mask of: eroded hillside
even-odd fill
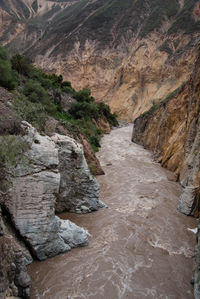
[[[6,44],[13,51],[19,51],[31,57],[35,63],[47,71],[52,71],[63,74],[65,79],[70,80],[76,89],[80,89],[85,86],[90,87],[96,99],[109,103],[113,111],[118,113],[120,118],[131,120],[149,108],[154,102],[158,102],[170,92],[174,90],[189,78],[196,56],[195,48],[200,36],[200,16],[199,1],[191,0],[170,0],[162,2],[158,0],[144,1],[120,0],[98,1],[81,0],[73,1],[25,1],[17,2],[9,0],[9,3],[4,1],[1,5],[2,24],[1,28],[1,41]],[[10,35],[7,34],[9,28]]]

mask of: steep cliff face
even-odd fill
[[[190,79],[182,86],[173,93],[168,95],[161,103],[153,106],[150,110],[139,117],[134,122],[133,137],[133,141],[143,145],[153,151],[157,159],[161,164],[174,172],[176,180],[180,180],[183,187],[183,193],[180,200],[179,209],[184,213],[188,215],[194,215],[199,207],[200,156],[199,147],[199,133],[200,94],[200,58],[198,57],[196,61],[193,73]]]
[[[28,11],[25,23],[22,17],[21,7],[13,1],[12,5],[0,5],[2,12],[12,22],[5,27],[16,31],[8,37],[4,28],[1,29],[1,39],[10,49],[24,53],[32,58],[36,64],[48,71],[52,71],[63,74],[65,79],[70,80],[75,88],[79,89],[88,85],[96,99],[109,103],[113,111],[117,112],[121,119],[132,120],[141,113],[151,107],[152,101],[159,101],[171,91],[178,87],[189,78],[195,58],[194,48],[200,37],[199,6],[199,1],[193,0],[187,0],[183,1],[173,0],[161,2],[156,0],[146,1],[119,0],[99,1],[80,0],[74,1],[30,1],[20,0]],[[13,15],[17,16],[17,25],[13,26]]]
[[[195,63],[193,72],[189,80],[182,86],[172,94],[170,95],[159,104],[153,106],[150,110],[139,117],[134,122],[133,137],[133,141],[140,144],[153,151],[156,158],[163,166],[175,172],[175,179],[180,181],[183,188],[178,207],[179,211],[187,215],[199,216],[200,204],[200,121],[199,117],[200,113],[200,64],[199,47],[197,50],[198,56]],[[200,294],[200,287],[199,280],[200,274],[199,270],[200,258],[200,224],[198,225],[197,244],[195,256],[194,291],[195,298],[199,298]]]

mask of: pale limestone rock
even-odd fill
[[[81,246],[87,246],[88,244],[87,234],[85,230],[72,222],[68,220],[62,220],[58,218],[58,219],[60,223],[59,233],[63,240],[72,248],[79,246],[81,243]]]
[[[91,174],[87,164],[83,153],[83,149],[82,145],[78,143],[73,139],[67,136],[55,134],[51,139],[58,145],[59,167],[59,171],[61,176],[59,193],[57,197],[56,206],[56,211],[61,212],[67,210],[67,211],[79,213],[85,213],[98,210],[100,206],[99,199],[99,188],[98,184],[96,180]]]
[[[69,188],[71,183],[73,188],[77,188],[69,174],[75,169],[79,170],[79,191],[85,196],[83,201],[78,205],[78,201],[75,202],[78,206],[78,211],[81,211],[81,206],[88,203],[87,209],[98,209],[98,185],[95,179],[90,174],[82,152],[82,146],[78,144],[72,139],[68,137],[56,134],[57,141],[56,145],[53,140],[46,136],[42,136],[29,124],[23,121],[23,126],[26,133],[24,138],[30,146],[29,150],[26,154],[26,159],[21,161],[16,168],[12,170],[13,177],[12,180],[12,186],[9,192],[11,197],[6,203],[7,208],[17,229],[31,249],[32,253],[40,260],[53,256],[77,246],[85,246],[87,243],[87,232],[83,229],[62,220],[55,216],[55,205],[56,197],[59,198],[59,191],[65,192],[64,187]],[[77,164],[71,155],[75,153],[80,154],[77,160],[81,163]],[[73,162],[67,160],[68,164],[64,161],[67,156],[72,158]],[[95,198],[88,197],[96,194]],[[91,186],[87,185],[91,182]]]

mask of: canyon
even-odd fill
[[[30,294],[30,278],[26,271],[26,264],[32,261],[32,256],[42,260],[80,245],[87,245],[88,239],[87,231],[66,220],[59,219],[54,213],[67,211],[78,213],[78,215],[63,214],[63,218],[74,220],[78,224],[89,228],[91,247],[76,250],[80,258],[87,250],[92,253],[87,263],[94,263],[97,267],[87,273],[83,271],[85,263],[75,267],[85,273],[83,284],[85,298],[104,295],[113,298],[126,296],[132,298],[131,291],[141,298],[167,295],[160,291],[160,284],[153,288],[154,283],[148,276],[145,281],[150,286],[142,291],[143,286],[134,285],[134,291],[131,285],[133,272],[143,273],[139,266],[154,269],[153,263],[156,259],[153,248],[148,260],[139,259],[140,254],[147,256],[148,249],[143,243],[144,253],[138,252],[138,234],[145,237],[149,246],[154,248],[159,258],[163,258],[171,264],[173,259],[179,261],[178,272],[183,272],[182,263],[191,271],[184,273],[184,278],[174,275],[173,279],[179,286],[173,295],[170,290],[175,283],[168,284],[169,295],[178,298],[192,298],[192,288],[188,286],[181,290],[180,281],[185,278],[184,286],[192,279],[195,299],[200,298],[200,223],[198,224],[194,274],[192,278],[192,248],[195,244],[189,232],[181,233],[181,227],[187,224],[188,228],[197,226],[196,220],[199,216],[200,182],[200,126],[199,122],[200,106],[199,96],[200,88],[200,2],[196,0],[146,0],[142,1],[138,0],[47,0],[2,0],[0,4],[0,43],[7,47],[11,55],[19,53],[24,55],[45,72],[60,75],[77,90],[89,86],[96,103],[106,102],[117,115],[118,119],[134,123],[132,135],[132,141],[153,152],[154,160],[173,172],[173,176],[158,167],[150,158],[150,154],[131,142],[125,143],[126,152],[116,140],[118,137],[123,145],[125,140],[131,138],[129,134],[130,127],[118,129],[119,136],[115,137],[115,130],[108,136],[104,137],[102,143],[106,150],[102,155],[103,170],[84,134],[79,134],[77,140],[61,123],[49,118],[42,133],[26,122],[21,122],[9,107],[12,95],[0,88],[0,134],[21,135],[31,148],[28,152],[29,167],[25,167],[22,160],[14,170],[14,177],[9,194],[0,193],[1,214],[0,219],[0,245],[4,254],[8,250],[9,260],[0,260],[3,267],[0,291],[28,298]],[[127,234],[128,253],[125,249],[124,255],[132,255],[131,250],[135,251],[138,259],[131,269],[121,265],[108,276],[113,278],[115,291],[111,295],[110,290],[114,285],[100,282],[95,277],[97,286],[104,285],[105,293],[100,288],[95,295],[89,291],[91,273],[95,274],[100,264],[93,259],[97,254],[97,260],[102,260],[102,272],[109,272],[104,262],[109,260],[112,267],[116,262],[106,255],[115,242],[120,236],[120,229]],[[109,208],[98,212],[105,221],[104,212],[115,223],[110,213],[110,206],[115,211],[114,218],[120,217],[123,209],[127,213],[121,221],[121,228],[116,225],[117,234],[112,225],[106,226],[99,247],[94,238],[95,232],[91,226],[94,217],[102,228],[99,216],[89,214],[88,222],[83,214],[98,210],[99,207],[108,207],[100,200],[105,198]],[[129,183],[122,169],[115,170],[115,162],[124,164],[126,159],[133,162],[132,167],[127,168],[127,173],[132,173],[134,180],[130,183],[137,188],[138,177],[155,196],[150,198],[133,190],[126,194]],[[127,186],[122,186],[123,193],[127,195],[127,202],[119,190],[115,197],[123,199],[118,206],[108,189],[118,185],[120,181],[111,180],[111,186],[107,185],[108,175],[112,177],[112,168],[118,175],[121,170]],[[39,277],[46,287],[45,291],[33,274],[40,268],[39,262],[30,266],[30,275],[35,285],[30,296],[37,296],[38,291],[44,299],[50,290],[52,297],[56,295],[43,278]],[[141,225],[147,228],[156,223],[159,228],[150,240],[130,218],[129,211],[137,217],[141,217],[144,221]],[[175,236],[168,230],[166,236],[157,215],[162,215],[165,220],[164,208],[171,210],[164,225],[167,227],[172,222],[176,230],[177,242],[173,247],[169,240],[175,240]],[[109,133],[110,127],[107,120],[103,117],[93,122],[100,132]],[[77,298],[81,296],[79,288],[75,286],[72,294],[69,285],[57,298],[63,298],[68,291],[70,298]],[[62,95],[60,101],[62,108],[67,110],[74,101],[73,97]],[[152,171],[155,175],[155,181],[144,176],[149,173],[137,173],[136,165]],[[105,176],[97,178],[103,191],[99,198],[99,185],[90,172],[93,168],[98,175],[105,172]],[[129,273],[127,286],[119,278],[117,273]],[[124,227],[124,222],[128,227],[135,225],[135,244],[131,240],[133,234]],[[158,184],[165,186],[155,195],[150,184]],[[75,252],[69,255],[69,263],[76,263]],[[20,245],[18,235],[24,238],[27,249]],[[51,262],[45,260],[44,264],[47,271],[51,271]],[[33,216],[32,209],[39,210],[39,218]],[[14,223],[17,230],[11,234],[12,227],[8,223]],[[96,247],[102,249],[103,245],[103,261]],[[175,213],[177,204],[180,212],[190,217]],[[38,201],[38,206],[31,205],[36,197]],[[81,278],[74,274],[78,286]],[[62,264],[62,256],[54,259]],[[177,271],[164,266],[167,272]],[[149,223],[151,217],[159,222]],[[161,192],[166,200],[161,203]],[[158,180],[156,170],[162,179]],[[122,261],[126,264],[134,261]],[[171,195],[166,194],[165,187]],[[43,144],[46,151],[41,150]],[[107,237],[109,244],[104,242]],[[138,281],[142,274],[138,274]],[[144,163],[140,164],[142,158]]]

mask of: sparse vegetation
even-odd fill
[[[159,102],[152,101],[152,107],[147,111],[140,115],[138,118],[142,118],[150,116],[159,108],[162,106],[164,106],[174,97],[178,94],[184,85],[183,83],[181,86],[180,86],[172,92],[169,93],[164,99]]]
[[[15,167],[16,166],[18,161],[22,159],[23,153],[28,150],[28,145],[23,140],[21,136],[9,135],[5,136],[0,136],[0,170],[1,168],[0,175],[0,180],[1,184],[0,185],[0,189],[1,191],[5,191],[9,185],[9,184],[6,178],[7,177],[6,175],[9,171],[10,166],[11,167]]]
[[[178,13],[179,5],[179,4],[178,0],[171,1],[171,0],[162,1],[162,2],[158,0],[152,0],[151,2],[151,6],[152,10],[146,21],[144,23],[141,29],[140,33],[140,37],[144,37],[151,32],[157,28],[159,28],[165,18],[165,17],[170,18],[174,16]]]
[[[200,31],[200,22],[195,22],[195,21],[192,15],[192,11],[197,1],[195,0],[185,0],[184,2],[184,6],[183,8],[178,15],[176,20],[169,29],[168,32],[168,34],[173,34],[179,31],[184,31],[185,34],[188,34]]]
[[[168,41],[166,41],[160,46],[159,50],[167,53],[167,55],[168,53],[170,57],[172,54],[172,50],[169,46]]]
[[[13,90],[17,85],[16,75],[12,69],[10,60],[9,60],[7,52],[5,48],[1,47],[0,48],[0,85],[8,89],[9,90]]]

